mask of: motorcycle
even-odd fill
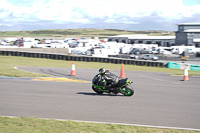
[[[125,96],[132,96],[134,94],[134,90],[133,89],[130,85],[132,83],[133,83],[130,79],[126,78],[119,78],[119,82],[118,83],[115,87],[108,90],[108,89],[100,84],[101,80],[101,75],[97,74],[92,80],[92,87],[93,91],[94,91],[99,94],[108,93],[112,93],[116,95],[119,93],[121,93]]]

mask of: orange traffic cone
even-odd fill
[[[72,63],[71,76],[75,76],[76,75],[75,70],[75,63],[73,61]]]
[[[123,63],[121,63],[121,71],[120,78],[125,78],[124,70]]]
[[[188,70],[187,67],[185,67],[184,72],[184,79],[182,80],[186,81],[189,80],[188,74]]]

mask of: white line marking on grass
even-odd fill
[[[137,124],[121,123],[106,122],[90,121],[75,120],[65,119],[61,119],[45,118],[36,118],[39,119],[44,119],[49,120],[51,119],[61,121],[67,121],[82,122],[90,123],[105,124],[111,124],[120,125],[133,126],[144,127],[153,128],[168,129],[183,130],[196,131],[200,131],[200,129],[189,128],[173,127],[162,126],[146,125]],[[2,117],[17,118],[20,116],[2,116]],[[28,116],[27,118],[29,118]]]
[[[18,66],[14,67],[15,69],[25,72],[36,74],[44,75],[46,74],[42,74],[33,72],[22,70],[18,68],[16,67]]]

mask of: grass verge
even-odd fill
[[[11,37],[9,36],[16,37],[40,37],[38,38],[45,37],[64,37],[62,38],[70,37],[70,38],[74,36],[75,38],[80,37],[90,37],[88,38],[94,37],[105,38],[109,36],[133,34],[143,34],[154,35],[158,36],[159,35],[163,35],[162,32],[163,31],[129,31],[114,29],[50,29],[48,30],[44,30],[26,31],[5,31],[1,32],[0,30],[0,37],[7,37],[5,36]],[[169,36],[170,35],[174,35],[174,32],[170,32]]]
[[[1,117],[0,115],[0,133],[10,133],[14,132],[15,133],[199,133],[200,131],[183,130],[171,129],[151,128],[148,127],[130,126],[123,125],[105,124],[90,123],[84,122],[64,121],[55,120],[51,119],[47,120],[48,119],[29,118],[21,117],[14,118],[6,117]]]
[[[38,58],[23,57],[11,56],[0,56],[0,76],[22,77],[48,77],[48,75],[35,74],[14,69],[14,67],[19,66],[23,66],[42,67],[62,67],[71,68],[72,62],[72,61],[57,60]],[[159,72],[167,73],[173,75],[182,75],[184,74],[184,70],[175,69],[156,67],[141,66],[131,65],[124,65],[124,69],[127,70],[140,71]],[[90,62],[83,62],[77,61],[75,62],[76,68],[90,68],[97,69],[97,72],[100,67],[103,67],[107,69],[120,69],[121,65],[117,64],[108,63]],[[200,71],[189,71],[189,75],[200,75]]]

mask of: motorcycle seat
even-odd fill
[[[126,84],[127,78],[120,78],[118,83],[117,87],[121,87],[122,86],[125,84]]]

